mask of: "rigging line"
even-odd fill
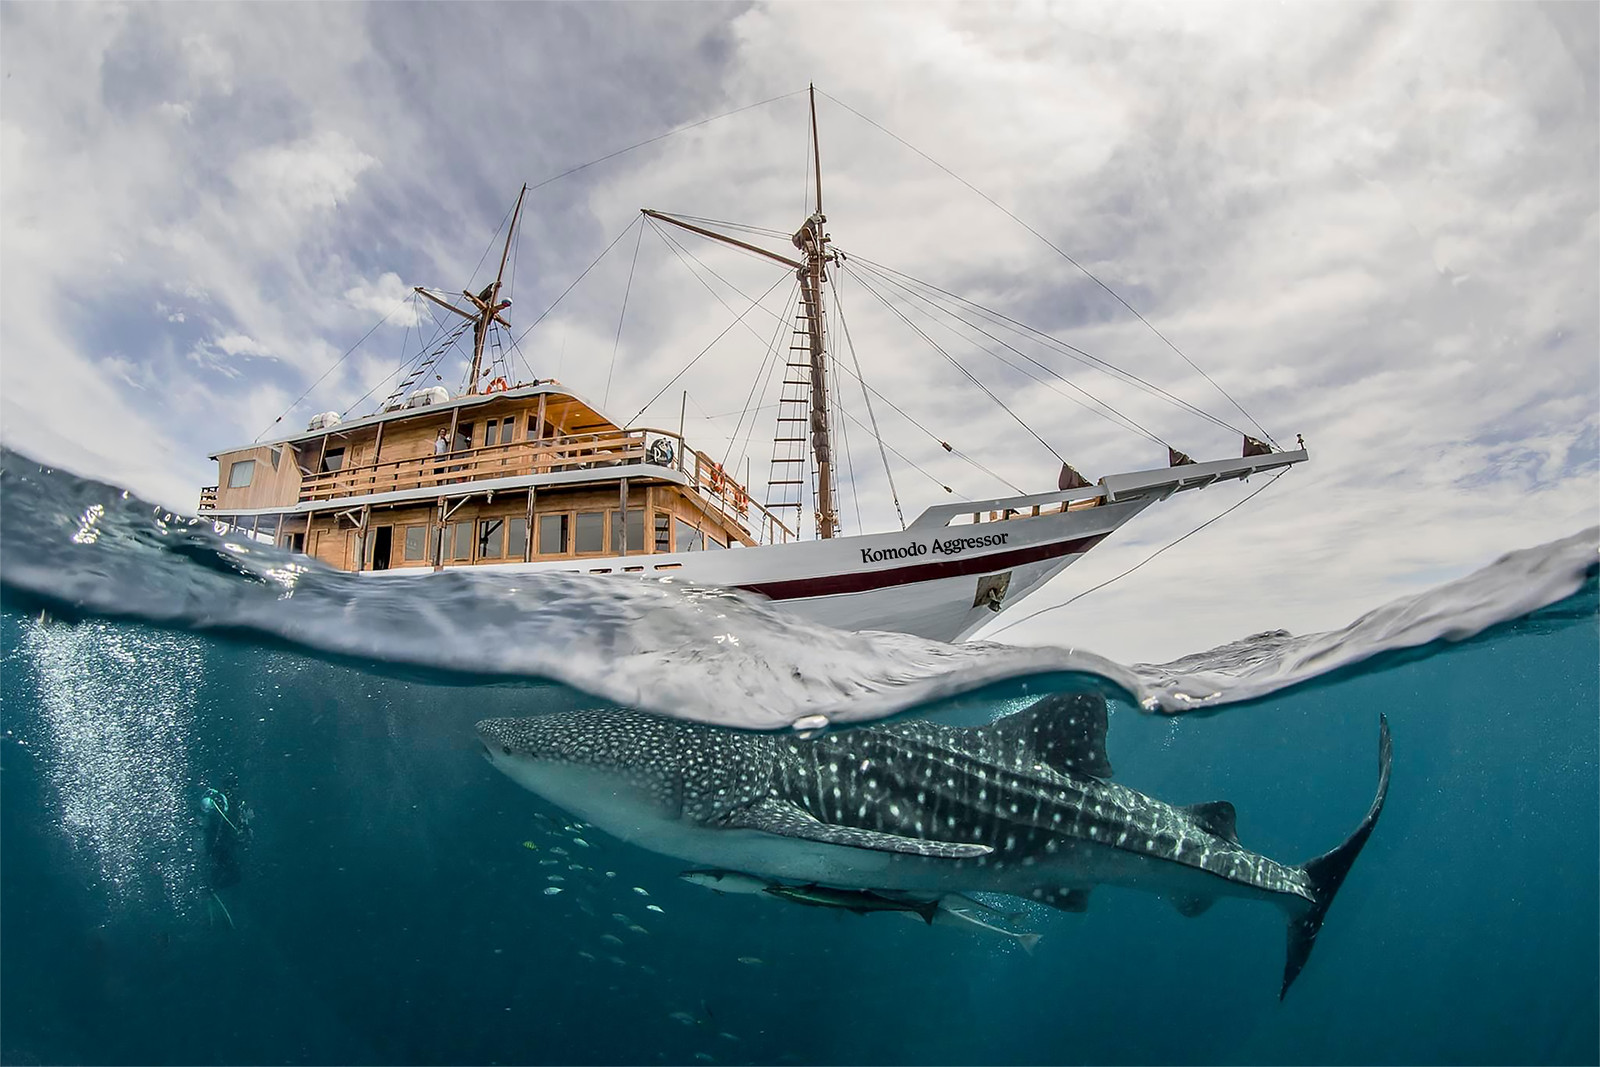
[[[1270,441],[1271,437],[1256,419],[1243,409],[1237,400],[1203,370],[1124,298],[1043,234],[944,165],[878,123],[824,91],[824,96],[894,139],[940,169],[999,210],[1055,251],[1116,300],[1176,353],[1193,369],[1203,377]]]
[[[1024,491],[1014,484],[952,446],[913,418],[879,391],[867,384],[862,378],[858,377],[863,387],[947,451],[1020,494]],[[741,290],[683,248],[683,253],[691,259],[704,270],[720,281],[743,299],[750,300]],[[652,219],[652,224],[668,243],[672,247],[680,247]],[[701,278],[701,283],[730,311],[734,310]],[[762,306],[761,310],[774,318],[781,324],[788,325],[787,320]],[[758,338],[762,336],[746,323],[745,328]]]
[[[889,451],[908,466],[922,474],[945,492],[963,500],[970,500],[971,498],[964,494],[956,492],[953,488],[943,483],[942,480],[911,460],[892,446],[885,445]],[[866,427],[855,417],[845,410],[844,417],[865,429]]]
[[[944,357],[1042,445],[1060,462],[1065,463],[1065,459],[1046,441],[958,361],[929,337],[860,276],[851,274],[870,294],[878,299],[908,326]]]
[[[684,221],[692,222],[705,226],[714,226],[787,241],[792,235],[784,231],[752,225],[673,212],[670,217]],[[809,169],[809,155],[806,163]]]
[[[640,410],[626,425],[631,425],[669,388],[674,384],[691,368],[736,325],[742,322],[744,318],[757,304],[768,296],[786,279],[781,275],[759,298],[736,319],[731,322],[694,357],[658,390]]]
[[[401,372],[414,361],[416,357],[403,357],[401,362],[394,370],[387,373],[370,387],[364,394],[346,408],[340,417],[347,415],[354,410],[376,391],[378,387],[395,374]],[[452,334],[448,335],[442,345],[452,344],[455,339],[471,322],[464,321]],[[435,317],[436,325],[440,327],[435,336],[444,331],[442,326]]]
[[[985,639],[1035,617],[1066,607],[1076,601],[1134,572],[1175,546],[1236,510],[1270,487],[1291,468],[1285,467],[1264,484],[1220,513],[1152,553],[1128,569],[1058,604],[1046,607],[1001,626],[985,635]]]
[[[497,242],[500,228],[505,226],[515,209],[515,203],[513,207],[508,209],[490,239],[483,253],[468,280],[467,288],[472,289],[476,280],[478,272],[482,267],[488,256]]]
[[[612,152],[585,163],[570,168],[540,182],[529,186],[529,191],[534,191],[568,176],[640,148],[666,139],[683,132],[750,110],[804,93],[807,89],[798,89],[791,92],[779,95],[714,116],[681,126],[667,132]]]
[[[736,287],[697,258],[684,247],[671,235],[665,232],[656,221],[641,215],[675,254],[691,275],[698,281],[729,311],[733,312],[733,307],[690,266],[688,261],[691,260],[702,269],[716,278],[742,298],[749,299]],[[744,327],[754,336],[765,344],[765,338],[746,322]],[[781,316],[763,307],[761,309],[781,323],[785,321]]]
[[[947,324],[940,323],[957,336],[1040,384],[1044,385],[1083,409],[1124,429],[1130,429],[1157,444],[1168,448],[1167,443],[1139,423],[1039,361],[956,312],[941,306],[925,295],[897,280],[873,269],[869,264],[867,269],[881,280],[941,313],[949,316],[989,338],[1032,364],[1098,405],[1094,407],[1064,392],[1053,384],[1040,378],[976,341],[962,335]]]
[[[1135,384],[1152,395],[1167,400],[1180,408],[1231,432],[1242,434],[1242,430],[1136,374],[1027,324],[961,296],[862,256],[853,254],[851,260],[868,266],[878,273],[892,275],[905,282],[931,290],[969,307],[988,318],[997,325],[1007,324],[1017,332],[1059,349],[1071,358],[1129,384]]]
[[[409,294],[403,298],[377,323],[373,326],[314,382],[266,428],[254,439],[258,441],[265,435],[297,406],[341,364],[413,297]]]
[[[550,305],[513,341],[513,346],[519,342],[552,312],[557,305],[562,301],[626,234],[639,220],[633,218],[629,223],[606,247]]]
[[[616,357],[620,344],[620,339],[638,256],[639,249],[642,238],[643,226],[640,226],[636,238],[636,245],[626,285],[614,341],[613,351],[608,369],[607,382],[603,397],[603,406],[609,406],[609,393],[612,382]]]
[[[837,278],[833,287],[833,293],[836,316],[855,367],[855,375],[862,388],[862,394],[871,425],[872,434],[877,442],[897,516],[903,531],[906,527],[905,518],[895,485],[882,438],[861,371],[859,361],[848,327],[842,303],[842,288]],[[841,270],[839,280],[845,275]]]
[[[855,509],[858,534],[866,532],[862,517],[858,486],[853,469],[853,460],[848,439],[847,422],[844,416],[846,411],[843,400],[844,390],[835,389],[833,393],[836,411],[839,416],[839,424],[842,443],[844,448],[853,504]],[[829,358],[837,370],[838,360],[837,353],[829,353]],[[837,313],[837,300],[834,307]]]
[[[753,435],[756,421],[751,405],[756,398],[756,387],[770,379],[769,364],[774,365],[779,352],[782,338],[783,325],[781,321],[771,341],[767,345],[746,401],[746,412],[741,414],[739,421],[735,427],[724,455],[723,466],[727,467],[734,441],[737,440],[740,428],[744,425],[746,414],[750,415],[749,429],[746,434],[745,445],[738,458],[743,459],[748,455],[750,439]],[[799,283],[797,279],[793,289],[798,290]],[[790,302],[794,301],[791,294]]]

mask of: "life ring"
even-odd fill
[[[747,492],[743,486],[734,483],[732,490],[732,502],[736,511],[742,515],[748,513],[749,497]]]
[[[495,377],[487,386],[485,392],[490,393],[500,391],[506,391],[510,388],[507,380],[503,377]]]
[[[716,495],[721,495],[725,492],[726,484],[726,476],[722,467],[714,462],[709,464],[709,480],[711,492]]]

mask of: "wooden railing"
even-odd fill
[[[683,473],[702,499],[732,523],[748,529],[752,507],[759,514],[755,539],[758,544],[792,540],[795,534],[763,506],[752,501],[745,487],[727,475],[718,464],[699,451],[686,449],[681,436],[663,431],[636,429],[530,440],[450,452],[443,455],[380,462],[302,476],[299,501],[314,502],[511,477],[521,477],[564,471],[612,468],[661,461],[661,443],[670,443],[672,458],[661,463]],[[620,471],[600,477],[625,477]]]
[[[214,510],[217,504],[217,497],[219,486],[211,486],[209,487],[204,487],[200,490],[199,505],[199,510]]]

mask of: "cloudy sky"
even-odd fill
[[[1050,243],[1115,289],[1285,445],[1303,433],[1314,458],[1221,521],[1107,589],[1006,631],[1004,640],[1079,644],[1123,659],[1168,657],[1268,628],[1329,629],[1380,603],[1594,523],[1600,506],[1600,168],[1597,164],[1597,14],[1594,4],[570,5],[8,5],[0,14],[0,435],[6,445],[187,511],[217,474],[206,453],[255,439],[388,312],[390,319],[283,418],[289,431],[320,410],[368,412],[436,324],[403,299],[416,283],[451,291],[488,280],[482,260],[520,187],[682,126],[771,100],[602,162],[530,192],[516,250],[512,319],[519,335],[615,239],[588,277],[519,343],[518,374],[557,377],[627,420],[715,337],[725,336],[637,422],[673,426],[686,387],[691,439],[765,479],[775,409],[740,422],[764,357],[792,291],[782,269],[681,235],[678,249],[636,220],[641,206],[792,231],[807,211],[804,86],[816,82],[829,230],[854,263],[837,275],[865,378],[928,432],[880,404],[877,413],[907,516],[958,496],[1053,488],[1059,452],[1090,477],[1164,464],[1163,446],[1090,412],[1037,367],[891,289],[876,263],[961,294],[1138,374],[1236,427],[1247,418]],[[1262,486],[1262,480],[1181,496],[1148,513],[1006,619],[1061,601],[1125,569]],[[1039,345],[1006,337],[1024,352],[1198,459],[1238,454],[1232,432]],[[846,531],[893,529],[897,522],[855,381],[842,379],[854,490],[843,500]],[[1037,236],[860,115],[879,123],[1039,231]],[[952,360],[986,384],[1046,443],[967,382]]]

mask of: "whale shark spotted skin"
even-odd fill
[[[984,727],[959,728],[923,721],[896,722],[812,737],[740,732],[628,710],[603,709],[481,722],[476,726],[488,760],[518,783],[615,836],[702,867],[746,872],[762,878],[850,889],[933,893],[1006,892],[1070,911],[1084,911],[1091,888],[1108,883],[1161,894],[1186,915],[1198,915],[1221,895],[1270,900],[1289,913],[1289,946],[1282,989],[1285,994],[1308,956],[1330,902],[1376,823],[1387,792],[1392,751],[1386,719],[1381,723],[1379,787],[1367,816],[1342,846],[1303,865],[1285,865],[1239,845],[1232,804],[1221,801],[1178,808],[1113,782],[1105,752],[1106,706],[1099,694],[1060,694]]]

